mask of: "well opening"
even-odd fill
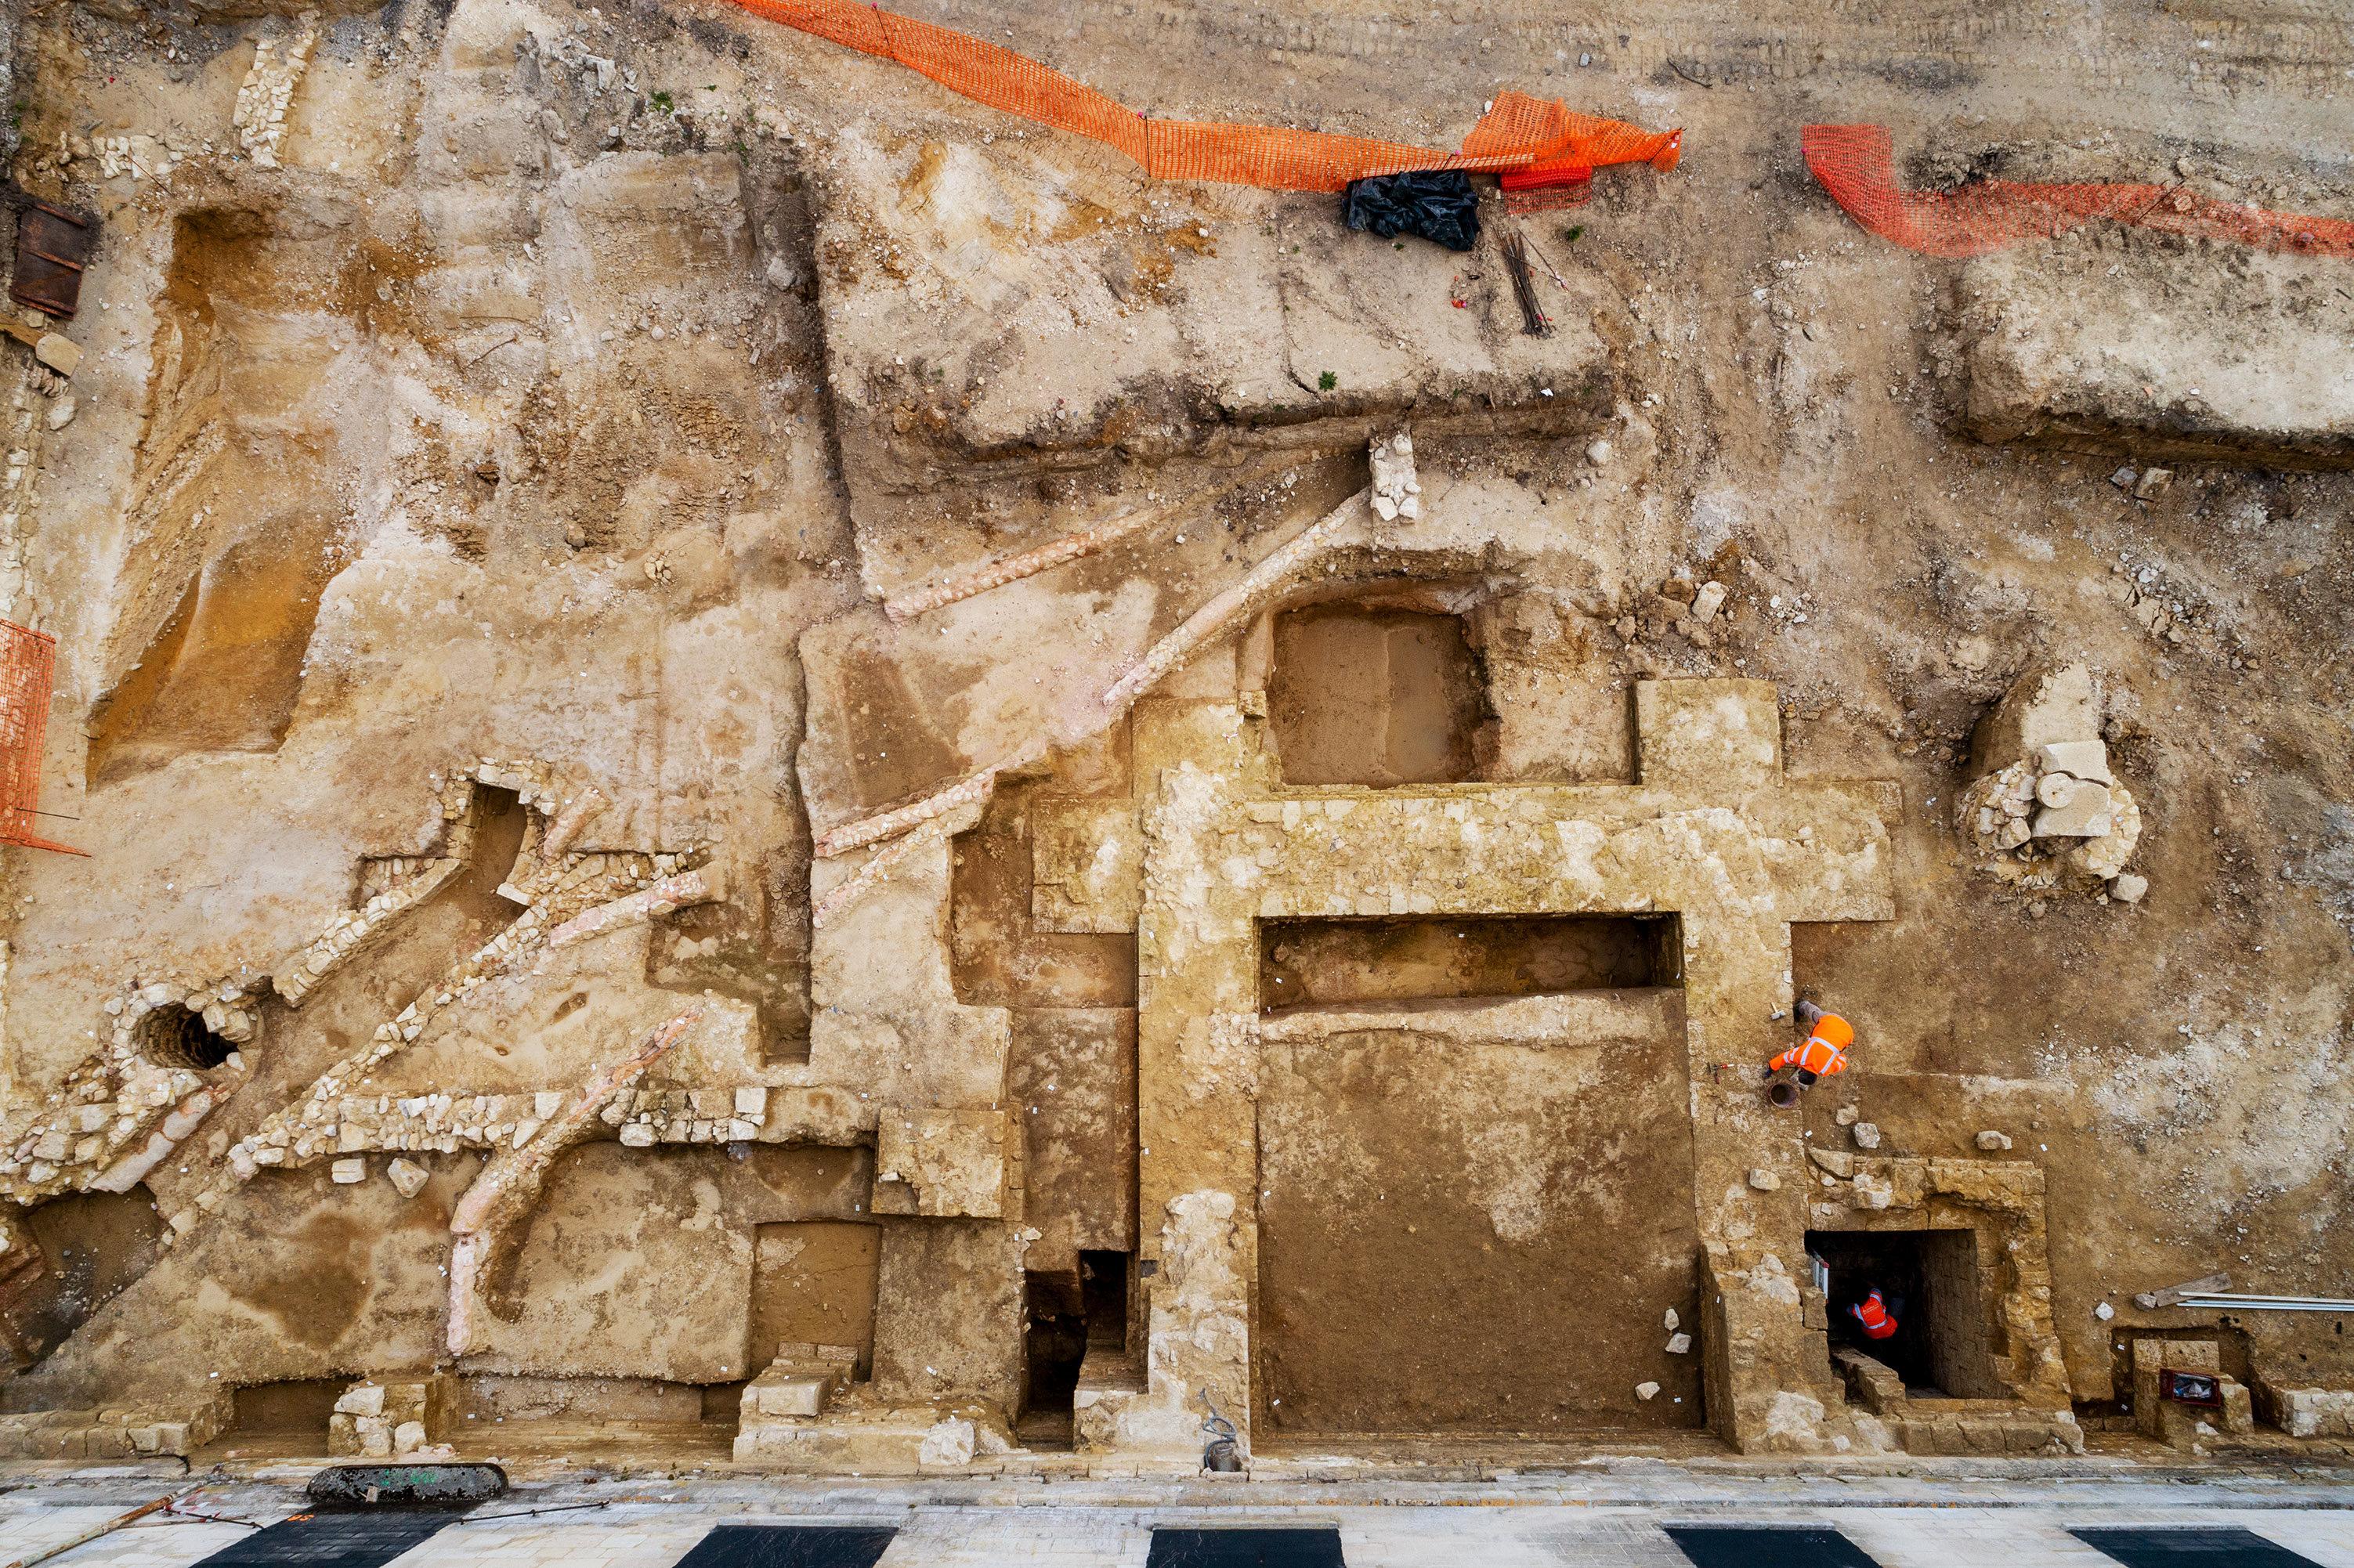
[[[162,1067],[204,1072],[224,1065],[237,1047],[207,1026],[202,1016],[181,1003],[172,1002],[154,1008],[141,1020],[135,1033],[139,1054],[148,1062]]]

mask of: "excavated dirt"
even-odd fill
[[[2221,1271],[2237,1291],[2335,1296],[2354,1263],[2348,1166],[2354,782],[2348,752],[2354,268],[2105,224],[1953,260],[1875,239],[1830,204],[1798,156],[1806,122],[1887,124],[1903,181],[2157,181],[2278,211],[2354,217],[2354,29],[2307,5],[1673,6],[1632,17],[1522,4],[1246,12],[912,0],[902,10],[1040,59],[1151,117],[1277,124],[1453,146],[1507,87],[1685,136],[1679,168],[1604,167],[1585,206],[1513,217],[1486,187],[1474,251],[1346,231],[1331,195],[1152,181],[1108,148],[982,109],[907,70],[711,0],[453,0],[140,7],[62,0],[16,17],[14,180],[100,220],[65,378],[18,362],[0,534],[0,615],[58,640],[37,829],[90,853],[2,855],[1,1454],[312,1456],[362,1441],[354,1383],[419,1399],[460,1452],[877,1471],[1197,1465],[1212,1401],[1253,1446],[1411,1463],[1453,1453],[1971,1454],[2343,1458],[2354,1437],[2354,1364],[2340,1315],[2137,1307],[2134,1296]],[[1952,813],[1997,756],[2005,694],[2082,667],[2084,702],[2049,739],[2093,742],[2143,817],[2121,877],[2042,887]],[[2132,1401],[2136,1342],[2212,1347],[2257,1422],[2176,1445]],[[1775,1114],[1761,1089],[1802,996],[1854,1023],[1850,1067]],[[1830,1361],[1870,1282],[1912,1302],[1886,1384]],[[1369,442],[1410,435],[1419,515],[1371,510]],[[1499,244],[1530,240],[1551,333],[1524,335]],[[679,1041],[616,1091],[605,1075],[693,1008]],[[284,116],[231,125],[248,79]]]

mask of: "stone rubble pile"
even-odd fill
[[[1390,438],[1373,440],[1370,449],[1373,508],[1384,521],[1391,521],[1401,515],[1410,519],[1420,516],[1420,490],[1410,436],[1402,430]]]
[[[2141,810],[2131,792],[2115,778],[2094,715],[2090,677],[2083,665],[2024,676],[1982,726],[1977,753],[1984,771],[1955,797],[1954,825],[1985,873],[2022,890],[2057,890],[2089,893],[2127,903],[2138,901],[2147,884],[2123,870],[2142,832]]]
[[[423,1457],[432,1453],[439,1436],[445,1428],[449,1377],[435,1374],[419,1380],[379,1383],[368,1379],[352,1386],[338,1398],[329,1420],[328,1450],[331,1456],[373,1457]]]

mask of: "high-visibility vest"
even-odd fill
[[[1818,1022],[1808,1040],[1776,1057],[1769,1065],[1772,1070],[1794,1067],[1822,1076],[1847,1070],[1848,1063],[1843,1051],[1854,1039],[1853,1028],[1839,1016],[1826,1013]]]
[[[1862,1303],[1850,1305],[1850,1311],[1861,1324],[1866,1334],[1874,1340],[1883,1340],[1893,1335],[1898,1329],[1898,1321],[1885,1311],[1881,1292],[1875,1287]]]

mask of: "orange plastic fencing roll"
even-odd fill
[[[75,854],[85,853],[36,835],[37,811],[47,720],[51,699],[55,640],[48,635],[0,620],[0,842]]]
[[[2354,221],[2284,213],[2210,199],[2179,187],[2144,184],[2032,184],[1990,181],[1970,184],[1950,192],[1908,192],[1896,187],[1891,134],[1881,125],[1806,125],[1801,146],[1808,167],[1833,199],[1866,230],[1907,249],[1938,257],[1961,258],[1985,254],[2024,239],[2052,238],[2093,221],[2105,219],[2190,237],[2226,239],[2262,249],[2354,260]]]
[[[1507,170],[1545,162],[1591,165],[1646,162],[1662,173],[1673,170],[1681,154],[1681,130],[1655,132],[1624,122],[1575,113],[1563,104],[1513,92],[1500,93],[1456,154],[1381,140],[1271,127],[1150,119],[1037,62],[979,38],[848,0],[734,0],[753,14],[871,55],[892,59],[979,103],[1115,146],[1158,179],[1222,182],[1278,189],[1338,192],[1355,178],[1421,169]]]

